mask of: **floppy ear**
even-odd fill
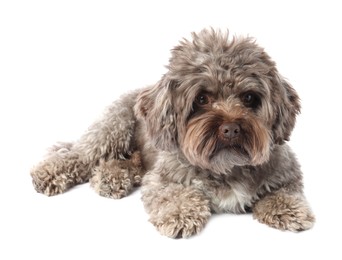
[[[273,136],[274,142],[278,144],[282,144],[286,141],[288,141],[295,124],[297,114],[299,114],[300,110],[300,101],[297,93],[286,80],[276,75],[274,84],[277,84],[279,87],[279,91],[275,91],[273,100],[275,108],[275,118],[273,126]]]
[[[177,148],[177,137],[176,116],[173,108],[171,91],[175,85],[173,81],[168,79],[168,78],[166,75],[155,85],[142,91],[138,96],[136,105],[135,106],[135,113],[138,119],[143,119],[146,123],[147,132],[152,141],[157,149],[168,151],[171,151]]]

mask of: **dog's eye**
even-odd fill
[[[257,94],[249,92],[243,95],[241,99],[242,99],[243,104],[247,107],[249,107],[255,109],[261,104],[260,98]]]
[[[196,98],[195,100],[196,104],[201,106],[205,105],[209,103],[209,97],[205,94],[199,94]]]

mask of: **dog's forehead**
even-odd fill
[[[221,63],[216,61],[207,62],[199,66],[202,76],[198,78],[198,84],[205,91],[211,93],[217,97],[226,98],[231,95],[252,90],[262,92],[267,91],[267,84],[264,84],[268,77],[266,73],[257,68],[257,64],[249,65],[251,64],[247,64]]]
[[[197,67],[195,70],[201,73],[207,82],[217,87],[217,91],[223,91],[224,93],[234,91],[242,90],[242,88],[258,85],[263,78],[267,78],[270,72],[274,67],[272,63],[271,67],[265,60],[254,57],[243,58],[242,56],[249,54],[241,51],[241,53],[232,53],[217,55],[207,55],[206,59],[202,58],[202,62],[198,62],[195,66]],[[249,53],[252,57],[254,55]]]
[[[270,84],[266,84],[269,80],[271,70],[276,71],[275,64],[261,47],[258,46],[255,42],[248,38],[240,38],[230,41],[225,41],[228,39],[222,39],[218,43],[207,39],[202,41],[196,45],[187,42],[175,49],[169,64],[170,74],[180,87],[182,93],[192,93],[189,97],[193,98],[196,93],[203,90],[209,92],[218,97],[226,98],[229,96],[253,89],[262,92],[264,91],[269,92]]]

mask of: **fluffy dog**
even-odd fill
[[[142,200],[153,224],[162,234],[171,237],[188,237],[202,230],[212,213],[226,212],[241,213],[252,211],[254,218],[272,227],[284,230],[299,231],[311,228],[314,222],[314,217],[303,194],[302,172],[295,156],[286,143],[295,124],[296,115],[300,112],[299,97],[295,91],[278,72],[273,61],[251,38],[234,38],[230,40],[227,34],[211,29],[192,34],[192,40],[183,40],[172,51],[167,73],[153,86],[127,94],[110,106],[99,121],[93,124],[76,143],[62,143],[53,147],[45,159],[31,170],[35,190],[50,196],[61,193],[75,185],[89,181],[100,195],[112,198],[120,198],[128,194],[133,186],[142,184]]]

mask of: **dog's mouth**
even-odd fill
[[[244,156],[249,156],[249,155],[248,151],[241,145],[239,144],[235,144],[230,146],[227,148],[237,153],[238,154],[240,154]]]
[[[209,157],[209,159],[211,159],[216,155],[219,153],[227,151],[226,152],[228,153],[233,155],[231,156],[237,157],[250,158],[250,155],[246,148],[242,145],[237,143],[232,144],[218,145],[214,150]]]

